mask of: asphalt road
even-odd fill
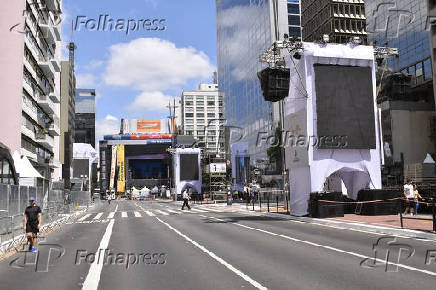
[[[193,206],[193,210],[180,212],[180,205],[172,202],[156,201],[114,201],[109,205],[105,204],[90,210],[75,221],[52,233],[39,243],[38,254],[21,252],[0,262],[0,289],[256,289],[435,289],[436,275],[436,242],[396,237],[385,237],[377,234],[311,224],[274,218],[242,211],[237,207]],[[386,264],[387,252],[388,257],[390,264]]]

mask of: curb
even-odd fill
[[[279,218],[285,220],[292,220],[306,223],[311,224],[327,226],[333,226],[340,227],[351,230],[365,231],[374,233],[378,234],[391,235],[397,236],[403,238],[412,238],[424,240],[436,241],[436,234],[419,231],[418,230],[402,229],[393,228],[380,226],[364,224],[347,222],[307,217],[301,217],[281,214],[269,212],[261,212],[249,210],[245,209],[245,207],[236,207],[245,211],[276,218]]]
[[[337,221],[306,217],[302,217],[292,216],[274,213],[260,213],[269,216],[277,218],[278,217],[287,220],[293,220],[313,224],[332,226],[339,226],[348,229],[355,230],[359,230],[371,232],[379,234],[393,235],[401,237],[429,240],[436,241],[436,234],[423,232],[415,230],[403,229],[398,229],[394,228],[363,224],[354,223]]]

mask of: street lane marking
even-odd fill
[[[139,212],[135,211],[134,212],[135,217],[142,217],[142,216]]]
[[[115,213],[116,211],[117,213],[118,205],[117,203],[115,210]]]
[[[174,210],[168,209],[167,210],[167,211],[175,214],[180,214],[180,212]]]
[[[82,290],[97,290],[99,284],[101,273],[103,267],[104,259],[94,259],[90,267],[87,275],[82,287]],[[107,249],[112,232],[114,223],[114,219],[111,219],[101,240],[99,247],[95,253],[100,253],[103,249],[103,251]]]
[[[169,215],[169,214],[163,211],[159,210],[156,209],[155,211],[163,215]]]
[[[151,212],[143,209],[145,213],[149,216],[156,216]]]
[[[121,217],[123,218],[127,218],[128,217],[127,212],[123,212],[125,211],[121,212]]]
[[[380,259],[363,255],[353,252],[349,251],[345,251],[340,249],[325,245],[323,245],[304,240],[293,238],[282,234],[278,234],[266,231],[262,229],[249,227],[242,224],[236,223],[232,224],[235,225],[252,230],[254,230],[283,238],[294,241],[294,242],[303,243],[311,246],[318,247],[333,251],[355,256],[360,258],[367,259],[386,264],[387,261]],[[427,270],[421,269],[406,265],[397,263],[388,262],[389,264],[413,271],[419,272],[433,276],[436,276],[436,272],[429,271]],[[213,217],[207,217],[212,219],[224,221],[224,220]]]
[[[197,212],[204,213],[208,212],[207,211],[194,208],[193,208],[190,210]]]
[[[110,212],[108,216],[108,218],[114,218],[115,212]]]
[[[91,214],[87,214],[85,215],[76,221],[78,221],[80,222],[86,219],[91,216]]]
[[[99,213],[92,219],[96,220],[100,219],[103,214],[103,212]]]
[[[254,280],[253,279],[224,260],[198,243],[182,233],[167,223],[156,217],[157,220],[162,223],[189,242],[207,254],[218,262],[223,265],[231,271],[258,289],[267,289],[267,288],[263,286],[258,282]]]

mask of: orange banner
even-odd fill
[[[137,122],[137,131],[140,132],[160,132],[161,130],[161,120],[159,119],[138,119]]]

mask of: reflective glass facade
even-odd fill
[[[390,1],[380,0],[365,0],[367,23],[368,40],[371,42],[376,41],[377,46],[386,46],[398,48],[400,56],[397,60],[392,57],[389,61],[389,66],[395,71],[403,71],[426,80],[432,78],[431,55],[429,33],[426,29],[428,19],[427,16],[428,13],[427,0],[394,0]]]
[[[256,141],[259,131],[271,131],[273,124],[273,106],[271,102],[264,101],[257,73],[267,65],[259,63],[259,55],[267,49],[273,42],[271,34],[270,5],[269,0],[217,0],[217,41],[218,63],[218,76],[220,90],[224,92],[225,97],[226,117],[229,125],[244,128],[245,137],[241,141],[248,142],[252,165],[267,160],[266,147],[256,146]]]
[[[290,37],[294,37],[301,40],[301,23],[300,4],[300,0],[288,0],[287,6],[288,14],[289,35]]]

